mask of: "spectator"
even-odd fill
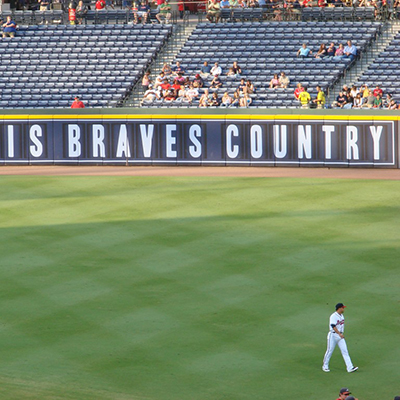
[[[211,82],[210,87],[210,88],[217,89],[221,88],[223,84],[219,76],[220,75],[215,75]]]
[[[71,108],[85,108],[85,106],[83,102],[82,102],[78,96],[77,95],[71,105]]]
[[[95,9],[99,11],[100,10],[101,10],[105,9],[106,5],[106,1],[104,0],[97,0],[95,4]]]
[[[79,25],[82,24],[83,20],[88,11],[88,8],[85,4],[84,6],[83,0],[80,0],[77,6],[76,11],[76,15],[77,21]]]
[[[332,42],[329,46],[326,51],[326,55],[329,57],[333,57],[335,56],[336,48],[334,42]]]
[[[184,1],[182,0],[178,0],[178,8],[180,19],[183,19],[184,15],[185,7]]]
[[[380,85],[377,85],[373,92],[373,94],[376,98],[378,94],[382,97],[383,95],[383,90],[378,86]]]
[[[150,71],[147,71],[144,75],[142,79],[142,87],[144,91],[146,91],[151,83],[152,82],[150,78]]]
[[[173,89],[169,89],[164,96],[164,100],[167,102],[171,102],[175,100],[176,98],[176,97],[175,93]]]
[[[242,70],[238,64],[237,61],[234,61],[233,64],[232,69],[234,73],[238,78],[242,72]]]
[[[239,103],[239,107],[246,108],[247,108],[251,105],[252,101],[252,100],[248,93],[247,94],[247,89],[246,87],[243,93],[243,96],[240,98]]]
[[[223,96],[222,95],[221,103],[221,107],[230,107],[233,101],[232,97],[230,96],[228,92],[225,92]]]
[[[363,100],[363,102],[366,102],[366,98],[368,97],[369,91],[368,86],[365,84],[360,87],[360,92],[362,96]]]
[[[372,91],[370,89],[368,92],[368,96],[366,97],[366,101],[364,101],[363,106],[363,108],[372,108],[374,106],[375,96],[374,96]]]
[[[204,89],[204,93],[201,96],[199,100],[199,107],[208,107],[210,99],[209,95],[209,91],[208,89]]]
[[[339,45],[335,52],[335,57],[333,57],[337,60],[341,60],[342,56],[343,58],[344,53],[344,49],[343,44],[339,44]]]
[[[316,87],[317,91],[317,95],[316,99],[313,100],[313,103],[316,104],[317,108],[324,108],[326,101],[325,94],[320,86],[319,85]]]
[[[218,1],[216,0],[210,0],[208,4],[208,11],[206,17],[210,22],[213,22],[218,23],[220,18],[220,5]]]
[[[154,0],[154,3],[157,5],[156,9],[156,13],[159,13],[160,11],[161,6],[164,2],[164,0]]]
[[[354,84],[350,90],[350,95],[353,99],[355,98],[358,93],[359,95],[359,91],[355,85]]]
[[[115,9],[113,2],[115,0],[106,0],[106,10],[109,6],[110,7],[113,9]]]
[[[238,107],[239,105],[240,97],[240,93],[238,88],[234,93],[233,96],[233,100],[230,106],[231,107]]]
[[[255,93],[256,89],[253,83],[249,80],[247,80],[246,83],[247,92],[248,94],[252,94]]]
[[[161,71],[163,72],[165,76],[170,76],[172,74],[172,70],[169,64],[168,63],[164,63],[163,67]]]
[[[333,102],[332,107],[337,108],[343,108],[343,107],[347,102],[348,101],[347,96],[342,92],[344,91],[340,91],[338,97],[337,95],[336,101]]]
[[[3,31],[2,36],[3,38],[8,37],[13,38],[15,37],[16,29],[16,24],[11,18],[11,16],[7,16],[6,22],[3,25]]]
[[[239,85],[237,89],[239,91],[239,95],[240,94],[244,93],[244,90],[247,86],[244,78],[243,77],[240,81]]]
[[[196,88],[202,88],[204,86],[204,82],[200,75],[201,74],[196,74],[194,79],[193,82],[193,86]]]
[[[342,59],[349,59],[352,61],[356,58],[357,52],[357,48],[353,45],[351,41],[350,40],[347,42],[347,46],[345,46],[344,50],[344,54],[342,57]]]
[[[209,102],[209,105],[212,106],[219,107],[221,103],[221,99],[218,97],[218,93],[216,92],[214,92]]]
[[[222,74],[222,70],[220,66],[219,67],[218,62],[216,62],[213,67],[212,67],[210,71],[212,76],[220,75]]]
[[[305,86],[303,91],[299,93],[299,100],[301,104],[302,108],[309,108],[309,104],[311,99],[311,97],[307,90],[307,86],[306,88]]]
[[[282,71],[279,78],[279,87],[284,88],[288,88],[290,81],[289,77],[286,76],[285,72]]]
[[[163,82],[160,86],[163,94],[163,96],[165,96],[171,88],[171,87],[170,83],[169,83],[167,78],[165,78]]]
[[[278,74],[274,74],[273,78],[270,81],[269,87],[274,89],[280,87],[280,82],[278,76]]]
[[[230,68],[229,69],[229,70],[227,74],[227,76],[232,77],[236,77],[236,75],[232,67]]]
[[[50,0],[38,0],[39,4],[39,11],[43,11],[42,12],[49,10],[50,2]]]
[[[323,58],[327,56],[327,52],[326,45],[323,43],[322,43],[319,48],[318,52],[316,53],[315,58]]]
[[[232,8],[238,8],[239,6],[238,0],[229,0],[230,6]]]
[[[142,103],[145,102],[152,102],[156,99],[160,99],[161,98],[158,92],[158,91],[153,88],[153,85],[150,84],[144,94],[142,101]]]
[[[175,97],[185,97],[185,90],[184,86],[183,86],[179,83],[177,79],[176,78],[173,82],[173,83],[170,88],[171,89],[175,92],[174,93]],[[183,90],[183,93],[180,92]]]
[[[304,88],[301,83],[298,83],[294,92],[294,96],[298,101],[299,99],[299,94],[304,91]]]
[[[380,94],[376,94],[378,95],[376,96],[374,101],[373,108],[380,108],[378,109],[382,108],[382,98]]]
[[[160,76],[157,76],[155,80],[154,87],[157,88],[162,84],[163,84],[165,78],[166,78],[164,73],[162,72],[158,75]]]
[[[362,108],[363,103],[363,99],[361,98],[361,94],[359,93],[357,93],[353,100],[353,108],[358,109]]]
[[[186,99],[190,102],[188,103],[192,103],[193,99],[197,98],[199,96],[199,92],[198,89],[193,86],[191,83],[187,91],[186,92]]]
[[[160,22],[158,23],[162,24],[162,19],[164,19],[166,24],[170,24],[169,23],[171,16],[171,7],[169,4],[169,0],[165,0],[165,2],[160,6],[160,10],[158,14],[156,14],[156,19]]]
[[[229,1],[230,0],[221,0],[220,4],[220,8],[229,8],[231,7]]]
[[[174,66],[171,68],[172,72],[172,74],[176,76],[180,73],[183,75],[185,72],[179,61],[177,61],[175,66]]]
[[[202,78],[206,78],[210,75],[211,71],[211,67],[209,66],[207,61],[206,60],[200,70],[200,74]]]
[[[309,49],[305,43],[303,43],[301,48],[299,49],[297,53],[297,57],[301,56],[299,57],[305,58],[309,56],[310,55],[312,55],[312,51]]]
[[[150,13],[150,9],[149,7],[144,0],[142,0],[140,5],[138,7],[136,12],[134,12],[134,19],[133,23],[136,24],[138,23],[139,18],[143,19],[142,20],[142,24],[146,24],[147,22],[148,17]]]

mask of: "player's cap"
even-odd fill
[[[400,396],[396,396],[395,395],[394,400],[400,400]]]
[[[335,305],[336,309],[337,310],[340,308],[346,308],[346,307],[343,303],[339,303]]]
[[[351,394],[351,393],[348,388],[341,388],[340,390],[340,394],[344,394],[348,395]]]
[[[356,399],[352,396],[347,396],[345,400],[354,400]]]

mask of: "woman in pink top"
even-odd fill
[[[278,79],[278,74],[274,74],[274,77],[271,79],[270,84],[270,88],[275,88],[280,86],[279,77]]]

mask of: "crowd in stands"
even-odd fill
[[[176,101],[191,104],[195,101],[199,107],[241,107],[245,108],[251,105],[252,101],[252,95],[256,94],[256,89],[251,81],[241,77],[242,70],[238,63],[234,62],[225,75],[228,79],[237,79],[238,83],[237,87],[232,95],[224,88],[224,84],[221,78],[223,72],[220,66],[217,62],[212,66],[206,61],[192,79],[186,72],[178,60],[172,68],[167,62],[153,82],[150,76],[151,72],[146,72],[143,78],[142,83],[144,94],[142,101],[142,105],[150,104],[154,101],[158,100],[166,103]]]
[[[349,39],[346,46],[340,43],[337,48],[334,42],[333,42],[327,47],[325,43],[322,43],[314,57],[322,59],[345,60],[353,61],[357,56],[357,49],[355,45]],[[312,52],[305,43],[303,43],[297,53],[297,57],[305,58],[310,57],[314,54]]]

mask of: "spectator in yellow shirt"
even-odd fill
[[[307,87],[304,87],[304,91],[300,93],[298,98],[302,106],[302,108],[309,108],[309,104],[311,99],[311,97],[307,90]]]

